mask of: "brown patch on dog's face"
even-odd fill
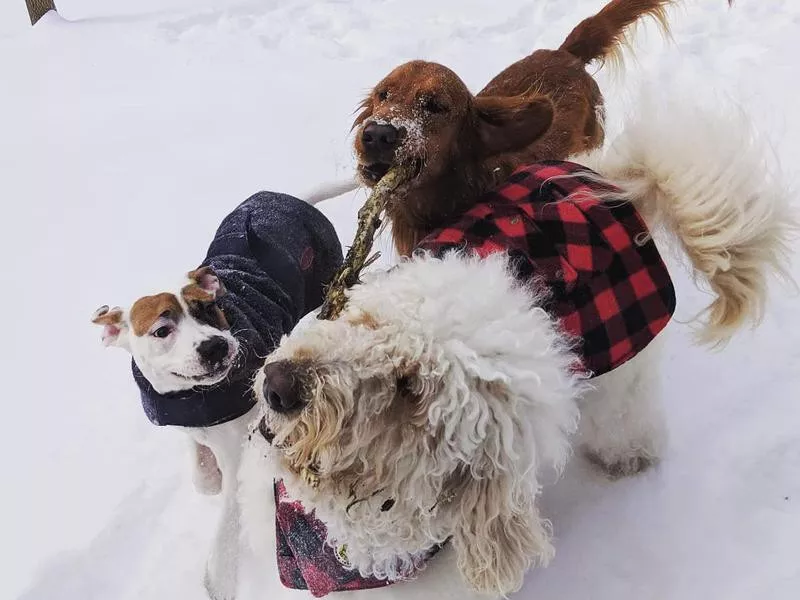
[[[181,289],[181,296],[188,306],[190,315],[198,321],[221,330],[225,330],[231,328],[224,314],[215,302],[215,296],[202,288],[197,284],[191,284]]]
[[[133,333],[137,336],[142,336],[146,334],[157,320],[162,317],[167,317],[176,322],[183,316],[183,310],[177,298],[174,294],[167,292],[141,298],[134,303],[130,311],[130,320]]]

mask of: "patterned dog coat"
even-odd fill
[[[642,219],[631,203],[602,201],[597,194],[622,191],[593,179],[599,176],[581,165],[559,161],[545,161],[520,168],[502,186],[490,193],[451,225],[435,231],[420,242],[418,248],[440,256],[449,251],[472,251],[483,257],[495,252],[509,252],[517,277],[524,281],[541,280],[552,292],[547,309],[559,318],[565,330],[582,341],[580,349],[585,369],[596,377],[621,365],[646,347],[667,324],[675,310],[675,293],[668,271]]]

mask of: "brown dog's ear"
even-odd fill
[[[554,115],[553,104],[547,96],[527,96],[505,97],[492,96],[475,98],[474,105],[477,116],[479,137],[483,148],[483,153],[486,157],[509,152],[519,151],[533,143],[548,131],[552,123]]]
[[[92,323],[103,326],[102,340],[103,346],[114,346],[127,347],[127,337],[128,329],[127,324],[123,318],[123,310],[119,307],[109,308],[109,305],[103,305],[94,312],[91,319]]]
[[[364,121],[372,115],[372,98],[369,94],[359,105],[357,111],[360,111],[353,123],[351,130],[352,131],[362,124]]]
[[[217,275],[210,266],[205,266],[188,273],[188,278],[196,283],[201,289],[214,298],[221,296],[225,293],[225,289]]]

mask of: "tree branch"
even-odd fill
[[[333,279],[327,291],[325,299],[317,318],[321,320],[334,320],[340,315],[346,304],[346,290],[358,283],[360,274],[366,263],[374,241],[375,234],[381,223],[381,214],[384,210],[391,194],[396,188],[409,179],[410,172],[401,167],[395,167],[388,172],[376,185],[358,215],[358,228],[352,245],[348,251],[342,266]]]

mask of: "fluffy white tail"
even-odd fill
[[[791,239],[798,230],[798,222],[788,200],[789,196],[770,148],[755,132],[742,111],[720,108],[708,109],[672,102],[655,104],[645,98],[634,117],[608,149],[576,158],[576,162],[587,165],[626,190],[626,197],[634,202],[651,229],[662,228],[674,235],[688,258],[696,276],[707,283],[716,297],[700,317],[704,326],[699,336],[706,342],[723,343],[746,322],[757,324],[762,317],[767,297],[768,280],[773,274],[790,280],[788,269]]]
[[[325,200],[337,197],[354,190],[358,188],[360,184],[356,178],[351,178],[322,184],[300,196],[304,200],[311,205],[315,205]]]

